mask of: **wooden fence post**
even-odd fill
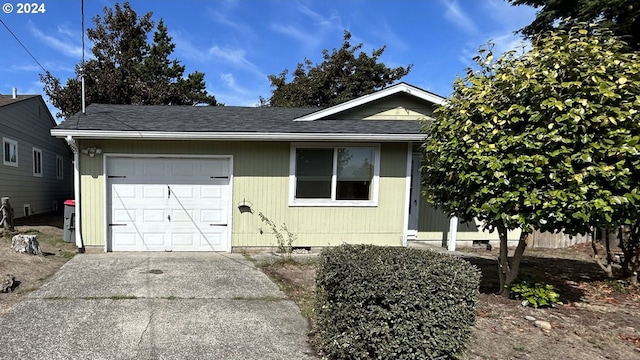
[[[1,197],[1,203],[0,210],[2,214],[2,219],[0,223],[4,228],[6,230],[13,231],[14,229],[13,212],[8,197]]]

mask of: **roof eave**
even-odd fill
[[[381,134],[359,133],[267,133],[245,132],[165,132],[143,131],[119,131],[83,130],[51,129],[51,135],[55,137],[64,138],[68,136],[80,139],[136,139],[159,140],[242,140],[269,141],[376,141],[383,142],[406,141],[420,141],[425,138],[425,134],[418,133],[406,134]]]

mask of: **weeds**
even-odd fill
[[[272,232],[277,240],[278,249],[278,253],[284,254],[286,258],[290,258],[293,251],[293,243],[296,239],[296,235],[290,232],[284,223],[279,227],[270,219],[266,217],[263,213],[259,212],[258,215],[263,223],[270,227]]]

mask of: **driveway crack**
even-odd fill
[[[137,346],[138,352],[141,352],[142,348],[141,347],[144,339],[147,334],[149,334],[149,345],[150,343],[149,351],[152,358],[155,353],[155,342],[153,338],[153,334],[152,323],[154,319],[153,299],[150,299],[149,304],[149,308],[148,306],[150,312],[148,321],[145,327],[140,336]]]

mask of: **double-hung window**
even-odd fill
[[[18,167],[18,145],[17,141],[7,138],[3,138],[3,165],[13,166]]]
[[[379,155],[380,149],[378,145],[360,145],[338,146],[310,145],[303,144],[292,146],[290,165],[290,205],[313,206],[376,206],[379,174]]]
[[[42,150],[34,147],[33,149],[32,147],[33,157],[33,175],[38,177],[42,177]]]

